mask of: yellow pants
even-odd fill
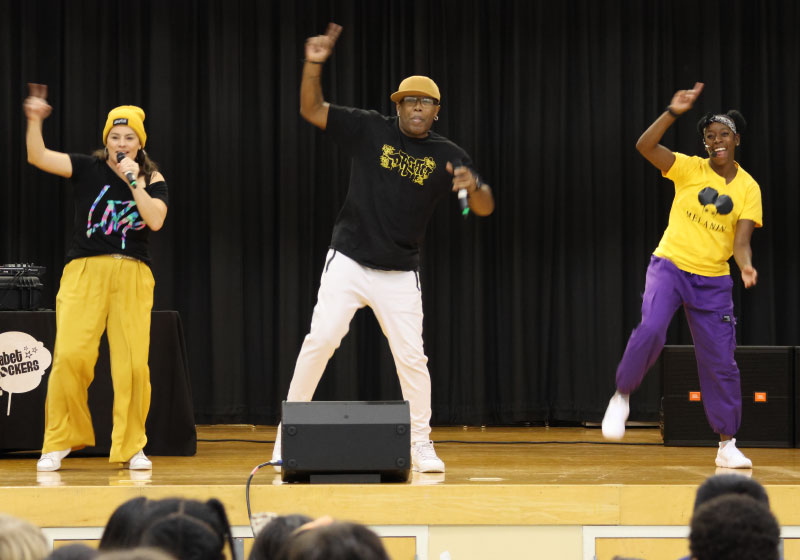
[[[106,330],[109,344],[112,383],[114,392],[112,437],[109,462],[126,462],[146,445],[145,424],[150,404],[151,392],[148,361],[154,282],[150,267],[138,261],[106,255],[71,260],[64,269],[56,302],[57,330],[53,364],[47,391],[43,453],[68,449],[75,450],[96,444],[88,403],[88,387],[92,382],[102,334]]]

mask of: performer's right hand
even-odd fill
[[[23,105],[24,113],[29,120],[32,119],[45,120],[50,114],[53,108],[46,102],[47,92],[47,85],[41,84],[29,83],[29,95],[25,100]]]
[[[320,35],[308,38],[305,45],[305,57],[307,61],[319,63],[325,62],[332,52],[335,44],[342,30],[340,25],[330,22],[324,35]]]
[[[692,90],[680,90],[675,93],[669,105],[669,106],[674,113],[681,114],[689,110],[702,91],[704,86],[704,84],[700,82],[696,82]]]

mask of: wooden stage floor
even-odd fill
[[[689,522],[695,491],[706,478],[722,470],[714,466],[715,448],[663,447],[659,429],[633,427],[622,444],[606,443],[597,428],[516,428],[438,427],[432,433],[438,453],[448,466],[446,474],[413,474],[408,483],[367,485],[330,485],[284,484],[270,466],[257,472],[250,493],[252,512],[304,513],[313,517],[326,514],[375,526],[668,526],[685,527]],[[133,473],[102,458],[66,458],[59,473],[37,473],[33,456],[0,459],[0,510],[27,519],[43,527],[102,527],[113,510],[125,500],[142,495],[152,498],[180,496],[202,499],[217,497],[225,503],[233,526],[248,526],[244,487],[254,466],[270,459],[275,426],[198,426],[198,451],[195,457],[153,457],[153,473]],[[800,526],[800,449],[751,449],[744,450],[756,466],[743,474],[751,475],[767,488],[773,510],[782,526]]]

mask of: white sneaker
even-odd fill
[[[65,450],[45,453],[43,453],[37,463],[37,471],[46,472],[56,471],[60,469],[61,465],[61,460],[67,456],[71,452],[71,448]]]
[[[131,470],[152,470],[152,463],[145,455],[141,449],[129,460],[129,464],[128,468]]]
[[[610,400],[602,422],[602,433],[605,438],[611,440],[620,440],[624,437],[625,431],[625,423],[629,414],[629,396],[621,393],[617,390]]]
[[[729,440],[720,442],[716,460],[716,466],[726,468],[743,468],[747,469],[752,468],[752,461],[743,455],[743,453],[735,447],[736,438]]]
[[[437,457],[432,441],[420,441],[412,444],[411,449],[411,455],[413,470],[417,472],[430,473],[445,473],[445,464]]]
[[[273,467],[276,472],[281,472],[281,435],[282,427],[280,423],[278,424],[277,431],[271,461],[273,463]]]

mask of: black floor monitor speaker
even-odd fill
[[[791,447],[795,445],[795,402],[798,398],[795,392],[795,347],[776,347],[745,346],[736,349],[735,358],[740,371],[743,407],[741,428],[735,436],[740,447]],[[720,438],[710,427],[704,410],[693,346],[665,346],[661,356],[663,371],[663,396],[664,444],[670,446],[716,446]]]
[[[408,401],[315,401],[311,402],[282,402],[282,480],[286,482],[342,483],[406,482],[410,469],[410,414]]]

